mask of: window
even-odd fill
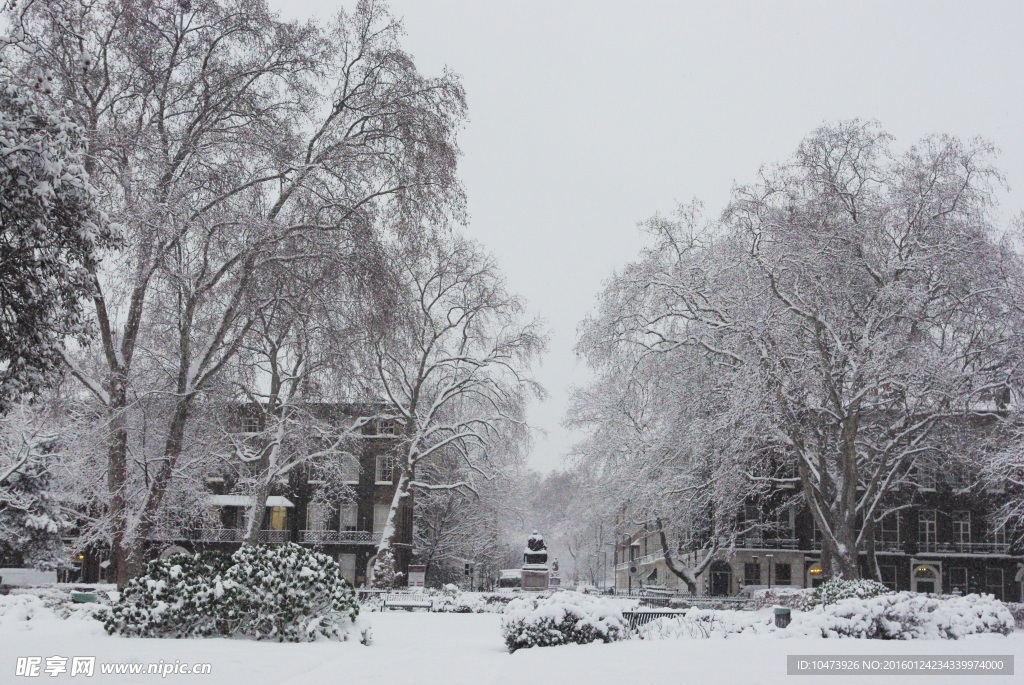
[[[755,523],[759,522],[759,513],[756,504],[749,503],[744,505],[744,521],[748,523]]]
[[[375,482],[378,484],[389,484],[393,482],[395,460],[393,455],[386,454],[384,455],[377,455],[375,465]]]
[[[359,480],[360,467],[359,460],[357,456],[347,452],[341,455],[342,463],[342,478],[345,483],[350,484],[357,484]]]
[[[775,574],[775,583],[781,586],[792,584],[792,574],[791,565],[788,563],[779,563],[774,566]]]
[[[338,562],[340,569],[340,574],[354,586],[356,571],[356,554],[339,554],[338,558]]]
[[[967,569],[963,567],[951,567],[948,572],[947,582],[950,592],[962,594],[967,594],[968,590],[967,581]]]
[[[1003,568],[998,568],[988,567],[986,570],[986,591],[994,596],[998,600],[1003,600]]]
[[[287,524],[287,509],[284,507],[271,507],[270,530],[275,531],[282,531],[286,530]]]
[[[917,467],[917,482],[919,489],[926,490],[935,490],[937,483],[937,474],[935,469],[931,466],[922,465]]]
[[[998,544],[1006,544],[1006,533],[1005,526],[999,526],[991,530],[989,534],[990,542]]]
[[[937,515],[935,510],[921,510],[919,513],[919,531],[918,540],[919,544],[926,547],[935,545],[936,539],[936,525]]]
[[[949,468],[946,475],[946,479],[950,486],[955,490],[962,490],[970,487],[970,476],[966,467],[962,465],[957,465]]]
[[[895,545],[899,543],[899,512],[891,512],[883,518],[876,524],[875,533],[875,539],[879,546],[891,545]]]
[[[757,585],[761,584],[761,580],[760,563],[744,563],[744,585]]]
[[[822,532],[818,526],[816,521],[812,519],[812,524],[813,528],[812,535],[812,543],[813,549],[822,549],[822,543],[823,537]]]
[[[953,514],[953,526],[954,542],[963,544],[967,544],[971,542],[970,518],[970,513],[966,511],[955,511]]]
[[[328,509],[323,504],[313,502],[309,504],[307,508],[306,530],[322,531],[327,529],[327,523]]]
[[[243,416],[241,419],[241,433],[256,433],[260,432],[260,421],[258,416]]]
[[[358,507],[356,502],[344,502],[340,508],[340,531],[354,531],[358,529],[357,516],[358,518]]]
[[[379,419],[377,425],[377,434],[382,435],[395,435],[398,431],[398,423],[396,419],[390,418]]]
[[[373,533],[382,533],[390,510],[390,503],[376,503],[374,507]]]

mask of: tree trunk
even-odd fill
[[[378,564],[386,551],[393,552],[394,540],[397,534],[396,520],[398,510],[404,498],[408,496],[410,492],[411,475],[407,469],[403,467],[400,473],[399,479],[382,533],[382,538],[377,550]]]
[[[271,479],[269,473],[262,480],[253,494],[247,517],[247,525],[244,538],[245,542],[251,545],[259,545],[259,539],[266,513],[266,504],[271,488]]]
[[[182,450],[184,434],[194,394],[187,394],[176,403],[164,449],[164,460],[149,486],[147,494],[140,511],[138,522],[134,530],[126,533],[119,548],[121,552],[121,564],[117,572],[118,586],[122,587],[141,570],[144,560],[146,543],[154,527],[158,512]]]
[[[698,589],[695,580],[695,574],[683,569],[679,569],[676,565],[674,561],[667,541],[667,537],[660,518],[656,520],[663,553],[667,568],[687,585],[688,591],[692,594],[697,594]]]

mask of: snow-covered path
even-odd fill
[[[890,642],[866,640],[779,639],[771,637],[739,637],[732,639],[643,641],[521,650],[511,656],[506,652],[499,631],[500,614],[438,614],[396,612],[365,614],[365,619],[373,626],[374,644],[368,648],[357,643],[284,644],[217,639],[203,640],[131,639],[107,636],[96,622],[79,620],[11,622],[0,623],[0,683],[62,682],[99,683],[203,683],[232,685],[380,685],[387,683],[414,683],[418,685],[531,685],[630,682],[640,683],[675,682],[685,673],[687,682],[744,685],[794,683],[794,677],[786,675],[786,654],[824,654],[1015,655],[1018,676],[988,676],[981,683],[1017,682],[1024,671],[1024,632],[1018,631],[1009,637],[990,635],[955,641]],[[97,662],[210,662],[212,675],[137,675],[77,677],[41,675],[35,678],[14,677],[17,656],[97,656]],[[968,683],[979,680],[968,676],[920,677],[829,676],[824,680],[831,685],[907,682]]]

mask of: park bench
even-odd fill
[[[381,609],[403,609],[410,611],[417,609],[425,609],[429,612],[432,611],[433,602],[427,597],[419,593],[385,593],[381,595]]]
[[[638,608],[633,610],[627,610],[622,612],[623,618],[627,621],[630,631],[634,631],[639,627],[659,618],[666,617],[679,617],[685,615],[685,610],[659,609]]]

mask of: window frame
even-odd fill
[[[395,480],[394,476],[395,474],[396,460],[395,455],[388,453],[375,454],[374,485],[393,485]],[[390,464],[390,478],[383,481],[381,477],[383,472],[382,464],[386,463]]]
[[[952,512],[953,530],[954,542],[961,544],[969,544],[972,542],[971,537],[971,522],[970,511],[962,510]],[[963,536],[966,531],[966,538]]]
[[[937,510],[933,509],[921,509],[918,513],[918,544],[933,545],[937,543]],[[931,523],[930,530],[930,538],[924,534],[930,529],[925,524]]]

